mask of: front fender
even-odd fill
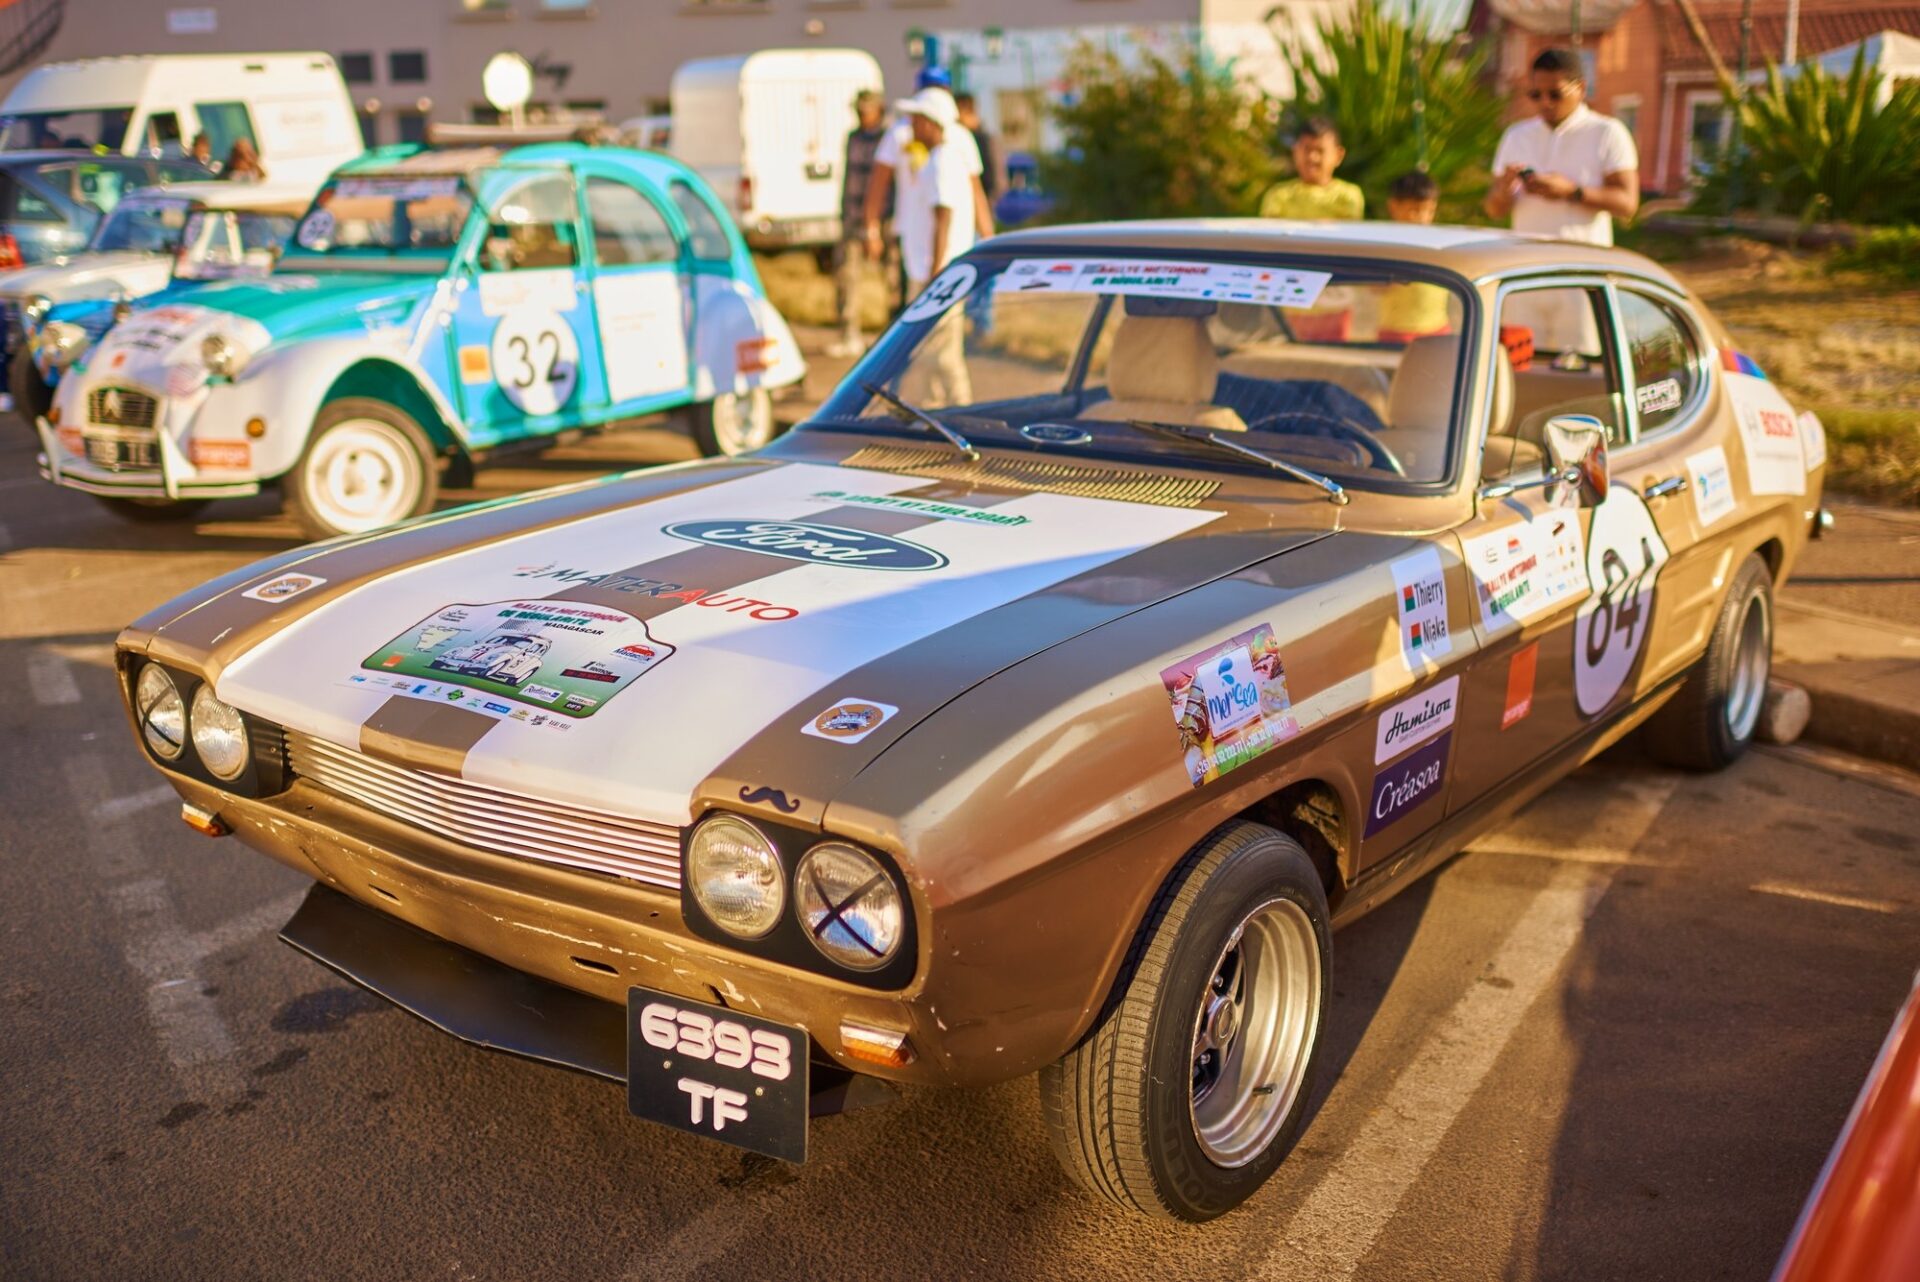
[[[745,392],[759,387],[774,388],[798,382],[804,377],[806,365],[794,336],[777,309],[745,282],[729,277],[702,274],[694,277],[696,290],[693,394],[696,401],[705,402],[720,394]]]

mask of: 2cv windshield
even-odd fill
[[[323,188],[297,228],[284,260],[290,264],[297,258],[303,271],[332,259],[382,258],[419,265],[445,265],[453,254],[474,202],[465,181],[453,176],[347,176]]]
[[[1430,483],[1446,478],[1454,454],[1468,299],[1464,286],[1443,273],[1387,263],[1358,266],[1262,256],[1223,260],[1171,255],[976,257],[950,266],[904,311],[899,322],[827,402],[815,422],[896,432],[915,428],[899,406],[862,388],[870,383],[931,414],[976,444],[1237,467],[1261,465],[1201,437],[1209,436],[1345,482]]]
[[[96,230],[88,249],[97,252],[126,251],[145,253],[173,253],[179,246],[193,205],[188,199],[141,196],[123,200]]]

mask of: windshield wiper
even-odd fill
[[[1137,429],[1189,442],[1209,444],[1222,451],[1258,462],[1292,477],[1320,488],[1335,506],[1346,506],[1351,498],[1342,486],[1328,477],[1240,444],[1210,431],[1139,419],[1127,419],[1128,425]]]
[[[947,440],[969,461],[977,462],[980,457],[978,450],[963,436],[925,411],[911,404],[880,386],[870,382],[863,382],[859,385],[867,392],[907,415],[919,425],[932,430]]]

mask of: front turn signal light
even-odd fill
[[[905,1030],[890,1029],[843,1020],[839,1029],[843,1050],[849,1057],[893,1068],[902,1068],[913,1063],[918,1055],[909,1040]]]

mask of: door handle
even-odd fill
[[[1643,498],[1650,501],[1671,496],[1687,490],[1689,483],[1685,476],[1673,476],[1647,485],[1643,491]]]

